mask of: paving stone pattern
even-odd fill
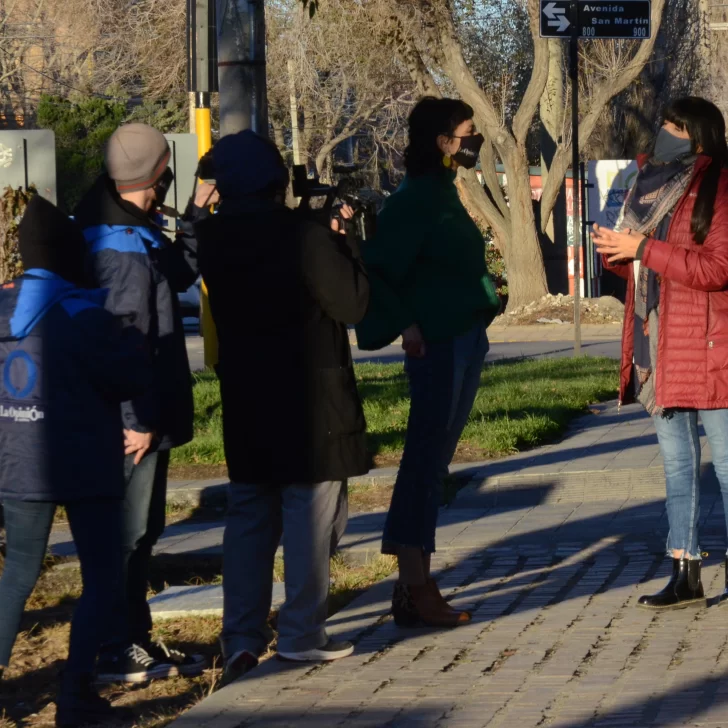
[[[722,678],[728,666],[728,608],[696,608],[658,614],[635,607],[639,595],[661,588],[671,564],[664,558],[665,512],[661,501],[626,501],[475,510],[449,511],[438,536],[450,546],[436,557],[439,582],[454,604],[472,609],[473,623],[452,632],[398,629],[387,615],[392,582],[383,582],[330,620],[329,630],[334,637],[355,639],[356,656],[332,665],[289,666],[272,659],[243,680],[213,695],[177,722],[174,727],[236,728],[286,726],[368,728],[499,728],[548,726],[552,728],[685,726],[728,727],[728,685]],[[714,494],[702,500],[703,547],[712,550],[703,573],[707,591],[715,596],[723,587],[722,555],[725,530],[722,501]]]

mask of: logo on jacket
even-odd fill
[[[7,408],[1,405],[0,406],[0,419],[11,419],[17,423],[29,423],[44,419],[45,416],[43,410],[38,410],[36,406],[31,407],[21,408],[11,407]]]
[[[31,394],[36,385],[38,372],[36,364],[28,353],[22,350],[15,350],[7,357],[3,370],[3,383],[6,391],[13,399],[25,399]]]

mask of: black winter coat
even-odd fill
[[[136,328],[144,337],[153,363],[155,378],[155,385],[142,396],[121,406],[124,428],[142,432],[156,432],[158,449],[165,450],[184,444],[192,439],[194,408],[185,334],[177,294],[188,289],[198,278],[197,246],[194,236],[193,222],[209,213],[191,204],[178,226],[179,231],[173,243],[141,209],[120,199],[108,177],[103,174],[82,201],[75,214],[89,244],[90,273],[93,285],[109,290],[105,308],[119,318],[123,326]]]
[[[368,306],[369,284],[356,244],[282,206],[262,203],[229,215],[222,204],[221,212],[196,225],[201,271],[209,292],[211,309],[220,341],[218,373],[221,385],[225,450],[231,482],[263,484],[312,483],[350,478],[367,472],[370,464],[366,447],[366,424],[355,381],[347,326],[362,319]]]

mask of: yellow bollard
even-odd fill
[[[201,290],[200,326],[204,342],[204,362],[206,368],[214,368],[218,361],[218,342],[216,330],[210,308],[207,288],[203,280]],[[197,94],[197,105],[195,111],[195,120],[198,143],[198,158],[202,158],[210,149],[212,145],[211,126],[211,110],[207,100],[208,94]]]

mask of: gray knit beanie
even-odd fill
[[[107,171],[120,193],[125,193],[148,189],[155,186],[168,166],[171,155],[171,151],[167,141],[162,133],[150,126],[140,123],[125,124],[117,129],[108,141],[105,154],[105,162]]]

